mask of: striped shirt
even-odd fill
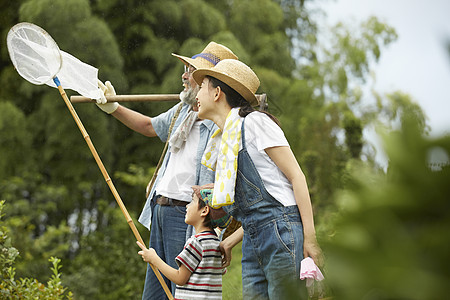
[[[220,240],[213,231],[206,231],[195,235],[188,239],[182,252],[176,258],[178,266],[185,265],[192,273],[187,283],[183,286],[177,285],[174,299],[222,299],[222,276],[223,272],[221,254],[219,247]]]

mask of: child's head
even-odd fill
[[[193,202],[198,202],[198,210],[201,210],[205,208],[209,212],[205,216],[204,220],[203,225],[210,228],[214,228],[218,227],[221,228],[225,228],[230,222],[230,216],[221,208],[217,209],[213,209],[210,205],[212,201],[214,187],[213,183],[201,186],[193,186]]]

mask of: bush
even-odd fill
[[[52,256],[49,260],[52,265],[51,270],[53,274],[46,285],[33,278],[23,278],[15,279],[15,273],[14,262],[19,255],[19,251],[11,245],[11,241],[8,235],[8,231],[2,222],[3,210],[5,201],[3,199],[0,203],[0,266],[0,299],[50,299],[54,300],[61,299],[72,299],[72,293],[62,286],[59,270],[61,268],[60,259]]]
[[[389,158],[389,166],[387,174],[378,174],[366,166],[355,167],[350,176],[349,185],[337,198],[339,210],[330,227],[334,229],[328,242],[323,244],[327,261],[327,276],[334,292],[334,299],[350,300],[355,299],[446,299],[450,293],[449,283],[450,279],[450,236],[447,231],[450,226],[450,169],[448,162],[435,170],[430,163],[430,154],[437,149],[450,157],[450,136],[432,139],[423,137],[416,123],[412,120],[405,120],[401,131],[391,133],[386,138],[386,152]]]

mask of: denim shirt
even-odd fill
[[[200,137],[198,146],[196,150],[196,185],[201,185],[214,182],[214,172],[201,164],[201,160],[208,141],[212,135],[218,128],[213,121],[207,120],[203,120],[200,126]],[[139,222],[150,230],[152,212],[151,207],[151,201],[155,195],[156,191],[155,190],[158,183],[164,174],[171,154],[169,145],[163,161],[160,168],[158,175],[146,201],[144,208],[139,218]],[[177,104],[169,110],[153,118],[152,119],[152,125],[156,133],[162,142],[166,142],[168,135],[170,124],[179,104]],[[182,104],[183,106],[173,128],[172,133],[175,132],[178,127],[186,117],[188,114],[190,106],[186,104]],[[193,153],[196,149],[192,149]]]

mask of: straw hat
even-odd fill
[[[204,49],[201,53],[197,54],[190,58],[188,57],[179,55],[172,53],[173,56],[177,57],[181,60],[186,64],[190,64],[197,69],[204,68],[210,68],[216,65],[220,61],[224,59],[233,59],[237,60],[238,58],[230,49],[220,44],[214,42],[210,42]]]
[[[253,106],[257,105],[258,101],[255,94],[260,84],[260,82],[257,76],[250,67],[240,61],[231,59],[225,59],[220,61],[217,65],[210,69],[198,69],[191,74],[199,86],[200,86],[205,76],[211,76],[223,82],[232,88]]]

